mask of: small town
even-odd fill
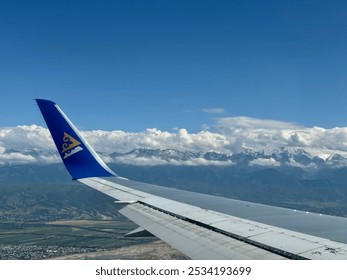
[[[27,245],[0,245],[1,260],[33,260],[48,259],[66,255],[80,253],[87,253],[95,251],[95,249],[81,248],[71,247],[49,246]]]

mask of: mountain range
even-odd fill
[[[253,168],[260,167],[297,167],[307,171],[315,172],[321,169],[328,168],[336,168],[347,167],[347,157],[338,153],[327,155],[322,153],[322,156],[312,155],[303,149],[288,149],[284,148],[267,151],[255,151],[251,149],[245,149],[241,152],[232,154],[227,154],[213,151],[207,152],[181,151],[174,149],[152,149],[138,148],[125,153],[115,152],[112,153],[98,152],[106,163],[120,163],[138,165],[178,165],[230,165]],[[26,149],[21,151],[13,150],[7,150],[8,153],[16,154],[32,158],[32,162],[45,163],[51,163],[60,161],[58,154],[53,150]],[[6,164],[12,164],[8,161]]]
[[[269,152],[260,151],[254,151],[250,149],[246,149],[240,153],[230,154],[226,154],[218,152],[202,152],[180,151],[172,149],[135,149],[127,153],[113,153],[108,155],[104,154],[111,162],[126,162],[127,159],[129,163],[141,163],[141,159],[151,165],[163,164],[190,165],[235,165],[244,167],[265,166],[270,166],[275,167],[284,166],[299,167],[308,170],[316,170],[327,167],[339,167],[347,166],[347,158],[346,158],[339,154],[333,154],[326,158],[322,158],[317,156],[313,156],[308,152],[302,149],[298,149],[290,151],[283,148],[282,149]]]
[[[135,149],[126,153],[102,153],[101,156],[113,170],[120,175],[132,179],[182,189],[267,204],[330,214],[347,216],[347,159],[340,154],[333,154],[324,158],[312,155],[305,150],[299,149],[290,151],[285,148],[269,152],[248,150],[235,154],[226,154],[214,152],[202,152],[180,151],[172,149]],[[2,195],[2,203],[0,200],[0,210],[4,213],[9,209],[13,212],[27,200],[33,205],[33,192],[51,209],[69,209],[68,204],[75,210],[82,208],[89,209],[83,213],[76,213],[74,217],[93,215],[93,204],[97,208],[98,204],[91,190],[84,194],[85,187],[72,182],[56,153],[48,151],[28,150],[20,152],[37,160],[32,163],[17,165],[7,164],[0,166],[0,191]],[[96,210],[98,216],[113,216],[112,211],[106,206],[111,200],[102,200],[102,207]],[[47,163],[42,159],[56,157],[58,163]],[[83,203],[72,202],[71,198],[84,200]],[[26,205],[28,214],[31,206]],[[92,204],[87,203],[92,196]],[[102,214],[106,208],[108,213]]]

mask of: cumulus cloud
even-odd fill
[[[31,148],[50,149],[54,148],[54,144],[50,137],[50,134],[48,130],[40,126],[34,125],[27,126],[23,125],[23,126],[12,127],[6,128],[0,128],[0,144],[7,149],[21,150]]]
[[[6,150],[4,149],[0,149],[0,165],[3,165],[7,163],[18,164],[33,163],[37,161],[32,155],[28,155],[22,154],[19,152],[6,152]]]
[[[284,147],[289,150],[304,149],[313,155],[318,156],[324,159],[330,155],[336,153],[347,155],[347,127],[327,129],[318,127],[304,127],[294,123],[271,120],[267,120],[244,117],[235,117],[233,118],[221,118],[217,120],[217,131],[226,137],[230,142],[230,151],[234,152],[239,152],[245,149],[251,149],[257,151],[270,151]]]
[[[217,150],[223,152],[228,152],[228,148],[229,143],[226,137],[220,134],[207,131],[203,131],[196,133],[190,133],[185,129],[180,129],[176,132],[173,133],[159,130],[154,128],[155,129],[148,129],[142,132],[136,133],[132,133],[120,131],[86,131],[82,133],[88,141],[96,150],[107,153],[117,152],[124,153],[138,148],[157,149],[174,149],[182,151],[191,151],[195,152],[204,151],[213,151]]]
[[[173,132],[163,131],[153,128],[136,133],[116,130],[112,131],[95,130],[81,132],[96,151],[100,152],[107,163],[114,159],[108,155],[115,153],[127,153],[132,150],[141,148],[159,150],[172,149],[180,151],[203,152],[216,152],[226,154],[234,154],[249,149],[270,154],[275,149],[279,150],[284,147],[288,150],[303,149],[313,155],[325,159],[334,154],[340,154],[347,157],[347,127],[339,127],[328,129],[317,127],[305,127],[292,123],[243,117],[221,118],[216,120],[215,132],[205,130],[195,133],[191,133],[183,128]],[[53,142],[47,129],[36,125],[0,128],[0,164],[11,164],[31,162],[58,162],[60,159]],[[148,164],[149,159],[131,158],[123,157],[119,161]],[[252,162],[253,165],[277,165],[273,159]],[[212,162],[202,158],[189,162],[198,165]],[[153,164],[163,164],[168,162],[154,157],[150,159]],[[171,164],[180,164],[180,160],[172,160]]]
[[[7,164],[17,164],[32,163],[41,161],[46,162],[57,162],[59,159],[57,155],[52,152],[46,153],[46,151],[53,151],[54,145],[48,130],[42,127],[35,125],[29,126],[21,126],[5,128],[0,128],[0,165]]]

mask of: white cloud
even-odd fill
[[[252,166],[256,165],[263,166],[280,166],[281,164],[274,159],[272,158],[267,159],[265,158],[258,158],[260,159],[255,159],[250,162],[249,165]]]
[[[225,136],[207,131],[203,131],[196,133],[190,133],[185,129],[180,129],[176,132],[168,132],[159,130],[154,128],[155,129],[148,129],[142,132],[136,133],[132,133],[120,131],[87,131],[82,133],[90,144],[98,151],[107,153],[118,152],[124,153],[138,148],[159,149],[174,149],[182,151],[191,151],[195,152],[204,151],[214,151],[216,150],[224,152],[228,151],[227,147],[229,143]]]
[[[304,149],[312,154],[325,158],[334,153],[339,153],[347,155],[347,128],[338,128],[326,129],[318,127],[313,127],[309,128],[300,126],[294,123],[269,120],[265,120],[246,117],[237,117],[233,118],[221,118],[217,120],[217,131],[228,139],[232,145],[229,148],[231,152],[239,152],[246,148],[258,151],[270,151],[274,149],[279,149],[285,146],[288,150],[295,149]]]
[[[171,132],[159,130],[155,128],[147,129],[138,133],[126,132],[117,130],[113,131],[106,131],[98,130],[81,132],[94,149],[104,154],[119,153],[126,153],[137,148],[158,149],[173,149],[181,151],[202,152],[214,151],[226,154],[234,154],[249,149],[266,153],[284,147],[289,150],[303,149],[311,154],[325,159],[336,152],[347,157],[347,127],[339,127],[328,129],[317,127],[306,128],[293,123],[243,117],[221,118],[216,120],[216,132],[204,130],[196,133],[191,133],[183,128]],[[5,128],[0,128],[0,164],[8,163],[43,162],[59,162],[59,156],[55,149],[54,144],[47,129],[36,125]],[[148,163],[149,159],[131,158],[124,157],[122,160],[134,163]],[[153,164],[163,164],[168,162],[158,158],[150,158]],[[205,164],[207,160],[201,159],[196,159],[186,164]],[[277,164],[271,160],[256,161],[251,164]],[[103,156],[107,162],[113,161],[111,157]],[[172,160],[172,164],[181,164]],[[33,156],[32,151],[36,151]]]
[[[52,138],[51,140],[50,134],[48,130],[42,127],[35,125],[28,126],[21,126],[6,128],[0,128],[0,143],[7,149],[23,150],[24,149],[31,148],[50,149],[54,148],[54,144]]]
[[[28,153],[28,149],[32,152],[45,150],[44,151],[50,150],[53,151],[54,145],[48,130],[42,127],[35,125],[29,126],[21,126],[5,128],[0,128],[0,164],[20,164],[38,162],[40,161],[45,162],[57,162],[58,156],[53,152],[47,155],[39,153],[34,155]]]
[[[14,164],[18,164],[33,163],[38,161],[31,155],[26,155],[22,154],[19,152],[12,152],[8,153],[4,153],[0,154],[0,165],[7,164],[7,163]]]

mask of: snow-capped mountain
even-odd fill
[[[178,165],[232,165],[250,167],[278,167],[289,166],[313,170],[325,167],[333,168],[347,166],[347,128],[335,128],[327,129],[318,127],[306,128],[270,121],[259,121],[244,117],[226,119],[216,127],[216,132],[202,131],[193,134],[184,129],[178,129],[172,132],[158,130],[154,128],[135,133],[120,131],[87,131],[81,132],[94,149],[99,152],[107,163],[123,163],[141,165],[161,165],[165,164]],[[46,128],[35,125],[0,128],[0,165],[32,163],[43,163],[60,162],[59,155],[55,148],[49,132]]]
[[[113,153],[109,155],[103,154],[108,162],[120,162],[120,163],[157,165],[162,164],[189,165],[226,165],[247,166],[251,167],[258,166],[278,167],[282,166],[297,167],[305,169],[319,169],[324,167],[337,168],[347,166],[347,159],[339,154],[333,154],[325,159],[312,155],[303,149],[299,149],[290,151],[284,148],[267,152],[260,152],[246,149],[242,152],[233,154],[226,154],[218,152],[202,152],[180,151],[172,149],[135,149],[126,153]]]
[[[147,165],[151,166],[168,164],[177,165],[191,165],[195,166],[202,165],[208,165],[225,166],[230,165],[242,167],[295,167],[307,170],[318,170],[322,168],[339,168],[347,166],[347,158],[340,154],[332,154],[325,159],[311,154],[303,149],[290,150],[283,148],[265,152],[263,151],[255,151],[251,149],[244,149],[241,153],[228,154],[212,151],[206,152],[181,151],[173,149],[150,149],[138,148],[125,153],[114,152],[112,153],[98,152],[106,163],[118,163],[138,165]],[[53,163],[61,161],[59,156],[55,150],[50,150],[28,149],[20,151],[11,149],[6,151],[7,159],[3,160],[2,165],[7,165],[31,163]]]

